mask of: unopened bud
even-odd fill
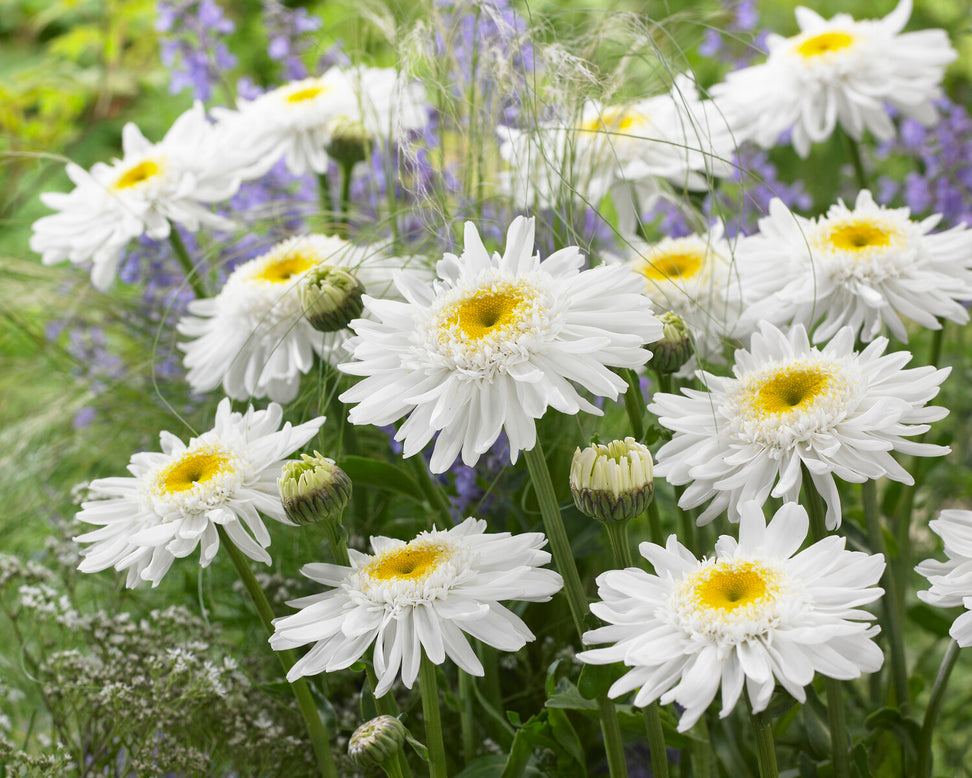
[[[570,473],[571,490],[576,507],[586,515],[603,522],[624,522],[644,512],[650,504],[653,496],[653,461],[649,450],[630,436],[621,441],[615,441],[607,445],[594,444],[584,449],[577,448],[573,457]]]
[[[278,488],[285,513],[290,521],[301,526],[313,523],[338,520],[350,500],[352,489],[351,479],[334,461],[315,452],[314,457],[303,453],[302,460],[290,460],[283,465],[281,476],[278,480]]]
[[[337,161],[343,168],[350,168],[355,164],[366,159],[366,147],[371,141],[371,136],[361,121],[345,116],[336,117],[329,125],[330,138],[326,146],[327,153]]]
[[[694,354],[690,336],[685,327],[683,320],[676,314],[672,312],[664,312],[657,317],[663,325],[663,334],[661,339],[650,345],[653,355],[649,365],[660,373],[667,374],[676,373],[689,359]]]
[[[401,749],[406,737],[406,728],[399,719],[388,715],[381,715],[359,726],[351,736],[348,748],[349,756],[356,766],[365,768],[370,767],[379,767],[394,756]]]
[[[320,264],[306,271],[299,288],[299,297],[308,320],[315,329],[322,332],[331,332],[344,329],[350,321],[360,316],[363,310],[363,300],[364,288],[353,273],[347,269],[326,264]]]

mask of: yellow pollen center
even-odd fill
[[[823,33],[809,38],[802,42],[797,48],[797,53],[806,58],[816,57],[847,48],[853,43],[853,38],[849,33],[837,31]]]
[[[468,337],[473,340],[479,340],[498,330],[518,321],[522,313],[522,309],[526,301],[520,291],[512,287],[507,289],[482,291],[456,303],[448,321],[449,325],[456,325]]]
[[[253,279],[270,283],[285,283],[289,281],[295,276],[306,271],[318,263],[312,258],[296,253],[271,263],[264,267]]]
[[[322,85],[315,85],[302,88],[295,91],[288,95],[286,99],[288,103],[297,103],[310,100],[322,93],[329,90],[329,87]]]
[[[158,174],[160,167],[155,161],[149,160],[145,160],[130,168],[117,179],[114,184],[114,189],[126,189],[137,185],[149,179]]]
[[[890,245],[892,238],[892,233],[878,224],[863,221],[836,226],[830,231],[827,238],[832,247],[846,251],[860,251],[868,248],[877,247],[882,248]]]
[[[760,386],[755,399],[755,407],[767,415],[786,413],[815,398],[828,389],[832,377],[824,371],[810,367],[788,367],[779,371]]]
[[[767,581],[764,576],[766,572],[761,565],[751,562],[717,564],[708,575],[702,578],[695,586],[695,594],[699,603],[709,608],[732,612],[737,608],[749,605],[765,597],[768,591]]]
[[[447,546],[428,542],[412,542],[402,547],[379,555],[367,566],[366,571],[370,578],[384,581],[397,580],[413,581],[424,578],[435,570],[440,562],[449,557],[450,550]]]
[[[158,475],[158,485],[164,491],[170,493],[186,492],[199,483],[205,483],[226,472],[230,463],[230,457],[223,451],[203,450],[196,452],[188,453],[168,465]]]
[[[581,130],[589,132],[623,132],[644,124],[647,120],[646,116],[637,111],[623,108],[607,108],[601,114],[582,123]]]
[[[689,278],[697,274],[703,265],[703,258],[698,252],[681,251],[646,256],[639,265],[640,272],[649,280],[659,281]]]

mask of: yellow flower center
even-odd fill
[[[426,541],[413,541],[403,546],[378,555],[366,566],[365,571],[370,578],[385,581],[396,580],[413,581],[422,579],[434,572],[440,563],[451,556],[451,549],[448,545]]]
[[[633,109],[620,107],[610,107],[605,109],[597,116],[583,122],[580,129],[587,132],[624,132],[633,128],[641,126],[647,123],[648,119],[647,115]]]
[[[754,407],[764,415],[788,413],[804,404],[810,404],[814,399],[828,390],[832,377],[828,372],[816,366],[787,366],[774,374],[758,388],[754,401]]]
[[[708,608],[731,612],[738,608],[754,604],[766,597],[770,588],[768,584],[772,577],[764,567],[757,562],[719,562],[695,582],[694,592],[699,604]]]
[[[295,276],[306,271],[317,264],[314,258],[298,253],[294,253],[269,263],[262,268],[253,278],[253,280],[276,284],[289,282]]]
[[[159,164],[152,160],[144,160],[125,171],[115,182],[113,186],[117,190],[130,188],[140,184],[158,174],[160,170]]]
[[[215,447],[208,447],[186,453],[163,468],[157,476],[157,485],[162,492],[171,494],[185,492],[199,484],[208,482],[217,477],[226,474],[230,469],[231,457],[225,450]]]
[[[889,246],[896,235],[893,231],[882,225],[872,221],[861,220],[834,226],[825,236],[824,240],[836,249],[846,251],[860,251],[870,248],[883,248]]]
[[[495,285],[491,288],[481,290],[453,304],[445,319],[448,326],[456,326],[469,340],[480,340],[496,331],[502,331],[519,322],[529,302],[521,289],[513,285],[508,285]]]
[[[814,58],[844,49],[850,46],[854,39],[850,34],[840,31],[830,31],[813,36],[803,41],[797,48],[797,52],[805,58]]]
[[[321,84],[308,86],[298,89],[286,96],[286,100],[290,103],[299,103],[314,99],[319,95],[330,90],[328,86]]]
[[[680,251],[676,250],[669,252],[654,252],[642,258],[637,264],[637,271],[644,275],[647,279],[654,281],[665,281],[691,278],[700,271],[704,264],[704,258],[698,251]]]

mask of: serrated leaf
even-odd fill
[[[357,489],[363,486],[387,491],[391,491],[421,503],[425,503],[425,498],[421,490],[412,478],[398,467],[390,463],[357,456],[345,456],[339,463],[340,467],[345,471],[352,480],[353,488]]]

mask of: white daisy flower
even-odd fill
[[[945,67],[957,57],[944,30],[936,29],[902,33],[912,11],[912,0],[901,0],[895,10],[883,19],[858,21],[846,14],[839,14],[827,21],[808,8],[798,7],[795,12],[801,33],[788,39],[772,33],[767,39],[768,57],[766,62],[729,73],[724,82],[711,87],[712,96],[733,115],[744,117],[740,130],[765,148],[774,146],[783,132],[792,129],[792,145],[801,156],[807,156],[811,143],[828,139],[838,123],[852,137],[859,140],[866,129],[881,141],[892,138],[895,129],[885,106],[892,106],[901,114],[929,125],[938,120],[933,102],[943,94],[941,86]]]
[[[675,485],[689,484],[678,504],[690,509],[712,500],[698,520],[703,525],[728,508],[730,520],[738,522],[740,505],[752,499],[761,504],[770,496],[796,502],[802,483],[802,465],[808,469],[815,487],[827,504],[826,525],[832,531],[841,523],[841,507],[834,476],[853,483],[885,477],[910,485],[914,480],[891,455],[893,451],[916,456],[937,456],[949,453],[949,448],[905,439],[928,431],[929,423],[947,416],[947,408],[926,405],[936,394],[951,368],[901,368],[911,359],[908,351],[883,355],[888,340],[879,337],[859,353],[854,351],[854,332],[845,326],[822,350],[810,346],[804,327],[797,325],[786,334],[766,322],[752,338],[751,349],[735,351],[734,377],[719,377],[700,370],[697,375],[708,392],[684,388],[681,395],[658,393],[648,407],[675,436],[656,453],[656,473]]]
[[[332,67],[322,75],[288,83],[249,101],[240,101],[239,111],[221,110],[215,112],[240,144],[250,148],[255,160],[255,171],[266,171],[282,157],[292,174],[301,175],[309,172],[326,173],[328,165],[326,147],[336,124],[343,121],[361,122],[367,132],[375,137],[397,139],[403,132],[424,127],[429,115],[424,89],[420,84],[406,81],[395,69],[354,66],[348,68]]]
[[[972,300],[972,232],[961,226],[937,233],[930,232],[941,221],[939,214],[920,221],[909,220],[909,209],[877,206],[868,190],[860,191],[853,210],[840,201],[822,218],[812,221],[792,214],[778,199],[770,203],[770,215],[759,221],[759,232],[741,242],[738,256],[746,287],[753,300],[748,312],[754,320],[768,319],[778,323],[801,323],[810,328],[819,321],[813,336],[814,343],[827,340],[845,325],[864,341],[874,340],[885,324],[895,337],[906,342],[907,334],[901,315],[931,329],[940,329],[939,317],[964,325],[970,318],[962,301]]]
[[[266,397],[281,403],[291,402],[297,394],[301,376],[312,368],[315,354],[332,362],[350,333],[343,329],[325,335],[314,329],[306,318],[298,290],[307,271],[325,266],[348,269],[372,295],[384,295],[390,288],[393,269],[401,268],[401,261],[383,257],[367,247],[356,246],[336,236],[306,235],[281,241],[264,254],[235,268],[217,297],[190,301],[187,315],[176,325],[179,333],[192,339],[180,345],[188,371],[187,379],[195,392],[209,391],[221,384],[227,396],[237,400]]]
[[[162,453],[142,452],[132,455],[128,469],[132,476],[97,479],[89,486],[92,499],[83,503],[76,519],[101,527],[74,538],[76,542],[92,544],[82,550],[81,572],[97,572],[111,567],[128,572],[126,584],[131,589],[146,580],[157,586],[176,558],[184,558],[200,546],[200,565],[207,567],[219,548],[218,524],[240,551],[255,561],[270,564],[271,558],[266,551],[271,539],[259,513],[289,525],[278,494],[277,482],[284,460],[316,435],[325,418],[320,417],[294,427],[287,421],[281,430],[282,408],[273,402],[265,410],[255,411],[252,406],[243,414],[231,411],[230,399],[222,400],[217,409],[213,429],[185,443],[167,431],[160,434]]]
[[[552,570],[538,568],[550,561],[550,553],[540,550],[546,543],[543,533],[486,533],[486,521],[470,517],[453,529],[425,531],[409,542],[379,536],[371,538],[372,556],[349,549],[351,567],[322,563],[305,565],[300,573],[333,589],[288,602],[300,612],[274,621],[275,631],[269,642],[276,651],[315,643],[290,671],[287,680],[348,668],[374,643],[374,667],[379,680],[374,696],[382,697],[400,674],[404,684],[411,688],[418,674],[423,652],[434,664],[442,664],[447,657],[470,675],[483,676],[483,668],[464,633],[502,651],[516,651],[535,638],[520,618],[499,603],[503,600],[546,602],[562,587],[562,578]]]
[[[348,415],[352,423],[382,426],[408,416],[396,434],[407,458],[419,452],[439,432],[430,464],[432,472],[445,472],[461,452],[463,463],[472,466],[506,429],[512,460],[536,444],[535,422],[550,406],[564,413],[602,413],[571,384],[615,400],[627,385],[610,367],[634,368],[643,364],[651,355],[643,346],[661,336],[662,328],[641,292],[642,282],[624,266],[602,266],[581,272],[584,257],[576,246],[561,249],[542,262],[534,250],[534,220],[518,216],[509,227],[504,255],[488,254],[473,223],[466,222],[463,255],[446,254],[437,267],[439,280],[430,286],[401,273],[395,281],[407,303],[365,297],[366,309],[376,321],[358,320],[351,324],[358,336],[347,343],[357,361],[338,366],[347,373],[366,377],[339,398],[345,403],[358,403]]]
[[[623,225],[633,227],[639,211],[648,208],[663,190],[659,182],[664,180],[680,189],[706,190],[712,176],[726,177],[733,173],[731,162],[736,144],[728,121],[710,101],[700,99],[695,83],[685,75],[678,75],[670,92],[623,105],[606,106],[592,100],[585,103],[577,120],[568,124],[547,122],[530,131],[502,128],[501,154],[511,167],[503,180],[521,208],[551,207],[564,200],[564,190],[581,195],[594,206],[609,192]]]
[[[591,605],[592,612],[610,625],[584,633],[584,644],[614,643],[578,654],[578,658],[589,664],[623,663],[631,669],[610,687],[609,696],[615,699],[637,688],[633,704],[643,707],[658,699],[663,705],[674,701],[685,709],[677,729],[683,733],[697,722],[721,688],[721,718],[730,714],[745,686],[754,713],[764,710],[778,681],[799,702],[805,702],[805,688],[817,673],[844,681],[879,670],[884,655],[873,639],[880,629],[867,623],[875,617],[859,607],[877,600],[884,592],[876,585],[886,565],[883,556],[845,550],[845,538],[832,534],[799,552],[810,525],[805,510],[794,502],[782,505],[767,526],[759,503],[749,502],[742,507],[738,542],[725,534],[716,542],[715,557],[700,561],[671,534],[665,547],[642,542],[639,552],[654,566],[654,575],[636,567],[605,572],[597,578],[599,601]]]
[[[199,102],[177,119],[161,141],[152,145],[132,122],[125,125],[122,132],[123,158],[108,165],[99,162],[88,172],[70,162],[65,170],[76,186],[72,193],[42,193],[43,204],[59,211],[35,221],[30,244],[32,250],[41,254],[44,265],[68,260],[76,264],[91,264],[92,284],[104,292],[113,281],[124,250],[131,239],[144,235],[154,240],[167,239],[173,222],[195,233],[201,226],[229,230],[233,223],[213,213],[206,205],[229,199],[237,191],[244,174],[245,159],[225,140],[221,129],[208,121]]]
[[[724,339],[740,337],[743,307],[738,275],[733,265],[732,249],[724,238],[722,224],[714,223],[706,235],[695,234],[678,238],[665,238],[654,245],[634,236],[625,239],[625,252],[620,255],[605,255],[605,262],[624,262],[644,283],[644,292],[653,302],[656,310],[673,312],[681,318],[692,338],[695,354],[704,360],[724,364]],[[682,371],[691,376],[696,361],[694,356]]]
[[[972,646],[972,580],[969,575],[972,570],[972,511],[953,509],[941,511],[938,519],[929,522],[930,529],[942,538],[947,561],[941,562],[928,558],[915,567],[916,571],[927,579],[931,586],[930,590],[917,592],[918,598],[931,605],[946,608],[962,606],[967,610],[955,619],[948,633],[962,647]]]

